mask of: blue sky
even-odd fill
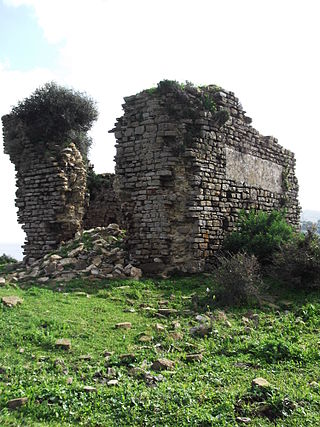
[[[97,100],[100,116],[91,133],[94,141],[90,156],[97,172],[113,172],[114,136],[107,133],[122,112],[123,97],[153,86],[164,78],[182,81],[188,80],[198,84],[216,84],[235,92],[253,122],[253,126],[263,134],[277,137],[280,144],[296,154],[301,206],[305,209],[320,210],[319,184],[320,178],[319,160],[320,156],[319,126],[320,74],[319,48],[320,32],[320,0],[59,0],[0,0],[0,115],[8,113],[11,106],[28,96],[38,87],[51,80],[85,92]],[[24,236],[17,222],[14,204],[15,182],[14,167],[0,149],[0,196],[1,204],[0,243],[22,243]]]
[[[39,27],[34,9],[30,6],[24,6],[14,7],[5,5],[2,0],[0,3],[0,63],[6,63],[13,69],[24,71],[39,67],[53,68],[56,67],[59,56],[57,46],[48,43],[41,28]]]

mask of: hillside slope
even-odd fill
[[[283,295],[278,291],[259,308],[227,309],[216,308],[207,313],[206,289],[213,287],[211,277],[198,277],[156,281],[88,281],[74,280],[66,284],[22,285],[0,285],[0,408],[0,426],[232,426],[248,424],[252,426],[320,426],[320,381],[319,358],[320,293]],[[6,306],[8,296],[18,296],[23,302],[13,307]],[[270,384],[252,386],[252,381],[261,376]],[[17,398],[28,398],[26,400],[9,402]],[[21,405],[14,410],[7,407]]]

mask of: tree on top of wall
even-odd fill
[[[19,102],[17,106],[12,108],[11,115],[20,121],[23,125],[26,135],[32,143],[45,142],[47,146],[51,144],[64,144],[70,141],[74,142],[82,154],[86,155],[91,144],[91,140],[86,134],[98,116],[98,113],[95,102],[85,94],[59,85],[54,82],[50,82],[39,88],[29,97]]]

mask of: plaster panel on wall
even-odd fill
[[[283,167],[270,161],[248,154],[242,153],[230,148],[226,148],[226,178],[238,182],[244,183],[249,186],[259,187],[272,192],[281,193],[282,191],[282,179]]]

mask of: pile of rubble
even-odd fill
[[[36,281],[42,283],[49,281],[67,281],[81,277],[89,277],[93,279],[121,279],[130,278],[138,280],[142,276],[142,271],[127,262],[127,256],[124,246],[124,231],[120,229],[117,224],[110,224],[106,227],[99,227],[89,230],[77,233],[74,239],[62,244],[54,253],[48,254],[29,265],[15,269],[14,276],[20,281]]]

